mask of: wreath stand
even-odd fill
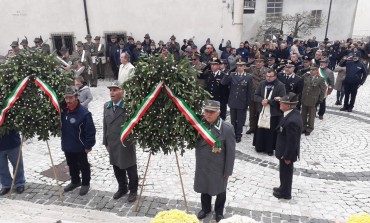
[[[151,157],[152,153],[149,153],[148,159],[146,167],[144,174],[143,180],[142,182],[139,196],[137,200],[136,209],[135,209],[137,213],[140,210],[141,206],[141,205],[139,206],[140,201],[142,196],[143,189],[146,178]],[[179,176],[184,200],[186,211],[188,214],[188,206],[186,197],[183,183],[182,178],[180,167],[179,163],[178,158],[177,152],[175,150],[175,154],[177,166],[179,172]]]

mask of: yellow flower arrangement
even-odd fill
[[[199,221],[195,215],[193,214],[188,214],[183,211],[182,211],[175,209],[174,210],[164,211],[159,212],[151,222],[152,223],[199,223]]]
[[[355,214],[349,217],[347,223],[370,223],[370,215],[366,213],[361,213],[359,214]]]

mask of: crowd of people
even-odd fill
[[[134,75],[136,62],[150,55],[166,57],[170,54],[175,61],[188,60],[200,74],[195,78],[197,83],[210,93],[212,100],[205,103],[204,112],[204,120],[212,133],[225,138],[225,143],[219,148],[212,148],[206,143],[199,143],[196,149],[196,175],[194,183],[195,191],[201,193],[202,210],[198,214],[199,219],[204,218],[211,210],[211,197],[217,195],[215,209],[217,222],[223,218],[223,211],[226,198],[227,179],[232,174],[235,156],[235,143],[240,143],[243,135],[243,126],[248,126],[247,134],[253,134],[253,142],[256,152],[276,156],[280,163],[280,187],[273,188],[273,195],[280,199],[291,199],[293,164],[299,156],[301,134],[310,135],[314,128],[316,114],[323,121],[326,108],[326,98],[336,89],[336,105],[342,105],[341,111],[352,112],[355,102],[358,89],[366,80],[370,55],[370,43],[356,43],[351,40],[330,42],[327,38],[321,43],[317,42],[315,37],[306,41],[301,41],[290,35],[284,41],[280,35],[277,39],[256,43],[240,42],[236,48],[228,41],[221,40],[218,53],[209,38],[199,50],[192,39],[184,39],[181,46],[173,34],[168,42],[159,41],[157,46],[148,33],[144,37],[144,41],[135,41],[133,37],[118,40],[116,35],[112,35],[105,47],[97,35],[92,43],[92,37],[89,33],[85,38],[87,42],[78,41],[74,53],[70,55],[70,50],[63,45],[59,51],[59,58],[64,69],[72,71],[75,78],[74,87],[68,87],[65,92],[61,118],[62,126],[62,147],[69,167],[71,182],[64,189],[65,193],[81,186],[80,195],[85,195],[89,191],[91,173],[87,155],[96,143],[95,137],[96,131],[88,105],[93,100],[89,87],[96,87],[100,78],[105,78],[106,64],[110,67],[116,80],[108,87],[111,100],[104,104],[103,142],[109,154],[111,164],[118,183],[118,189],[113,198],[118,199],[130,191],[128,202],[136,201],[138,181],[135,143],[130,139],[120,142],[120,129],[127,119],[127,111],[123,104],[125,93],[120,85]],[[2,166],[9,161],[15,166],[15,155],[19,149],[20,140],[18,132],[12,132],[0,139],[0,155]],[[0,168],[1,187],[0,196],[9,193],[11,180],[9,168]],[[25,181],[22,161],[15,185],[17,193],[23,193]],[[50,46],[44,44],[41,37],[35,39],[35,48],[50,55]],[[20,51],[18,42],[13,40],[8,57],[16,56]],[[219,169],[222,173],[202,177],[202,173],[211,169]],[[21,42],[24,51],[29,48],[27,38]],[[213,156],[220,156],[221,163],[214,163]],[[231,125],[224,121],[228,118],[228,106]],[[249,110],[249,124],[246,119]],[[219,182],[219,186],[215,186],[214,182]]]

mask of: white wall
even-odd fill
[[[142,41],[145,34],[149,33],[156,42],[160,40],[167,41],[173,33],[181,45],[183,39],[195,36],[194,42],[200,48],[208,37],[217,47],[222,38],[231,40],[234,46],[238,45],[241,40],[243,26],[239,24],[233,24],[231,10],[233,1],[235,6],[234,23],[242,23],[243,0],[165,0],[138,0],[134,1],[122,0],[86,0],[91,34],[103,36],[105,32],[123,32],[132,33],[134,39]],[[33,40],[37,35],[42,35],[44,39],[50,38],[50,33],[69,32],[74,33],[75,41],[83,40],[87,32],[84,13],[83,0],[38,0],[37,4],[30,0],[13,0],[11,1],[3,1],[1,6],[2,16],[0,22],[3,32],[0,36],[0,55],[4,55],[8,51],[10,43],[18,37],[22,40],[24,35],[28,37],[31,46],[33,46]]]
[[[351,36],[353,31],[355,14],[356,14],[357,0],[333,0],[328,31],[328,37],[330,40],[345,39]],[[288,14],[293,15],[300,12],[315,10],[322,10],[322,14],[327,20],[330,0],[310,0],[304,1],[288,0],[284,0],[283,9],[283,15]],[[243,33],[243,38],[247,40],[253,38],[256,34],[261,23],[266,17],[267,0],[259,0],[256,4],[255,14],[244,14],[244,21],[245,27]],[[319,41],[325,39],[326,21],[320,28],[313,28],[311,35],[302,38],[306,39],[315,35]],[[289,30],[284,26],[284,35],[289,34],[291,30]]]

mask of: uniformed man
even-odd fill
[[[170,38],[170,43],[168,47],[168,51],[173,55],[175,61],[179,61],[181,59],[180,56],[180,45],[177,41],[176,43],[176,38],[173,34]]]
[[[102,79],[106,78],[105,77],[104,70],[104,66],[106,62],[105,52],[105,48],[104,44],[101,43],[101,37],[99,36],[97,36],[93,39],[95,40],[94,49],[94,53],[91,55],[96,57],[95,63],[96,65],[96,70],[95,75],[96,73],[97,78]],[[94,60],[93,61],[94,63]]]
[[[228,60],[226,59],[221,59],[220,62],[221,60],[220,68],[221,72],[227,73],[229,72],[228,65]]]
[[[307,136],[310,135],[314,128],[315,117],[316,113],[317,105],[322,102],[325,96],[326,91],[326,87],[324,79],[320,76],[319,71],[319,67],[316,63],[311,66],[310,73],[303,74],[304,84],[301,101],[302,105],[301,114],[303,122],[303,128],[302,132]]]
[[[252,90],[253,94],[262,80],[265,80],[265,76],[267,73],[267,68],[263,66],[265,61],[262,56],[258,56],[253,62],[255,62],[255,65],[250,66],[250,72],[252,76],[253,80]],[[247,130],[246,134],[250,134],[254,132],[257,126],[258,116],[258,111],[259,103],[251,100],[250,102],[249,109],[250,112],[249,117],[249,130]],[[250,58],[249,56],[248,59]]]
[[[299,59],[299,55],[297,53],[293,53],[291,56],[291,63],[294,64],[295,68],[294,71],[294,73],[297,73],[298,69],[301,64],[301,61]]]
[[[250,104],[253,94],[252,87],[253,89],[253,79],[251,75],[245,72],[246,68],[246,62],[242,61],[237,62],[237,67],[236,72],[231,72],[230,74],[226,74],[222,79],[221,84],[225,85],[230,86],[230,91],[228,100],[228,104],[230,108],[231,123],[234,127],[236,141],[238,144],[241,140],[242,135],[243,127],[245,123],[248,106]]]
[[[43,40],[41,36],[41,34],[39,38],[37,36],[34,40],[35,46],[35,48],[42,50],[40,51],[46,54],[50,54],[50,45],[43,42]]]
[[[334,86],[334,74],[332,70],[328,68],[328,59],[326,58],[322,58],[320,61],[320,67],[319,72],[320,70],[320,76],[324,78],[327,89],[326,94],[323,100],[319,105],[319,109],[318,113],[320,121],[321,120],[323,120],[323,115],[325,114],[326,108],[326,97],[331,94],[332,91]]]
[[[7,59],[15,56],[19,54],[20,52],[19,45],[18,41],[12,41],[11,45],[10,45],[12,49],[8,51],[8,54],[4,57]]]
[[[111,100],[104,105],[103,120],[103,142],[109,154],[110,163],[113,167],[114,173],[118,183],[118,191],[113,195],[113,199],[118,199],[130,191],[128,199],[129,202],[134,202],[137,196],[138,182],[138,176],[136,160],[136,151],[135,144],[131,139],[127,139],[123,142],[121,142],[120,135],[119,133],[123,125],[126,121],[128,117],[126,107],[125,109],[123,98],[123,91],[119,81],[115,81],[108,87],[110,94]]]
[[[227,101],[227,93],[228,87],[224,85],[221,84],[221,80],[226,74],[220,71],[220,60],[217,58],[215,56],[209,64],[211,65],[211,70],[208,70],[202,74],[200,76],[201,79],[205,79],[206,88],[205,89],[212,95],[212,99],[220,102],[221,106],[221,113],[220,117],[224,120],[226,119]]]
[[[286,93],[287,94],[290,92],[292,92],[296,94],[300,98],[301,95],[303,90],[303,79],[294,73],[295,67],[294,63],[293,63],[289,60],[288,60],[284,68],[284,73],[279,73],[278,76],[279,81],[281,81],[284,85],[285,83]],[[300,108],[300,103],[297,104],[298,108]]]
[[[232,174],[235,158],[235,136],[233,128],[230,124],[225,122],[219,117],[220,113],[220,103],[217,101],[209,100],[205,102],[204,111],[204,115],[205,125],[209,128],[213,135],[222,140],[221,146],[211,147],[202,137],[198,142],[195,149],[196,165],[194,181],[194,191],[201,194],[201,200],[202,210],[197,214],[198,219],[203,219],[211,212],[212,208],[211,206],[212,196],[217,196],[214,208],[217,222],[224,218],[223,215],[224,207],[226,200],[226,191],[228,179]]]
[[[277,71],[276,70],[278,66],[276,63],[276,57],[275,55],[270,53],[271,54],[268,54],[266,66],[269,70],[270,69]]]
[[[73,53],[72,57],[74,58],[78,58],[75,60],[80,60],[83,65],[85,68],[81,75],[88,84],[88,85],[90,84],[92,80],[91,77],[91,73],[92,61],[90,52],[86,51],[83,47],[84,47],[82,42],[80,41],[78,41],[76,45],[77,46],[77,50]]]
[[[298,70],[296,74],[301,77],[306,73],[310,71],[311,62],[311,58],[305,55],[305,56],[302,57],[303,61],[301,65],[298,68]]]
[[[69,49],[64,46],[63,45],[59,51],[59,52],[62,56],[61,60],[62,58],[68,66],[64,66],[64,69],[70,71],[72,71],[76,69],[77,68],[77,64],[78,63],[74,62],[78,60],[78,58],[74,58],[70,56],[69,51]]]
[[[94,43],[92,41],[92,36],[89,34],[88,33],[85,37],[85,38],[87,42],[83,43],[83,46],[84,50],[88,51],[91,55],[94,51],[94,47],[95,49]]]
[[[22,44],[23,50],[31,49],[30,48],[28,44],[28,40],[26,36],[25,39],[22,40],[20,44],[21,46]]]
[[[205,68],[208,65],[204,64],[206,63],[200,62],[200,55],[198,54],[194,54],[192,57],[192,63],[194,68],[199,72],[197,76],[196,82],[203,88],[207,87],[206,86],[205,84],[205,80],[200,78],[201,74],[203,73]]]

